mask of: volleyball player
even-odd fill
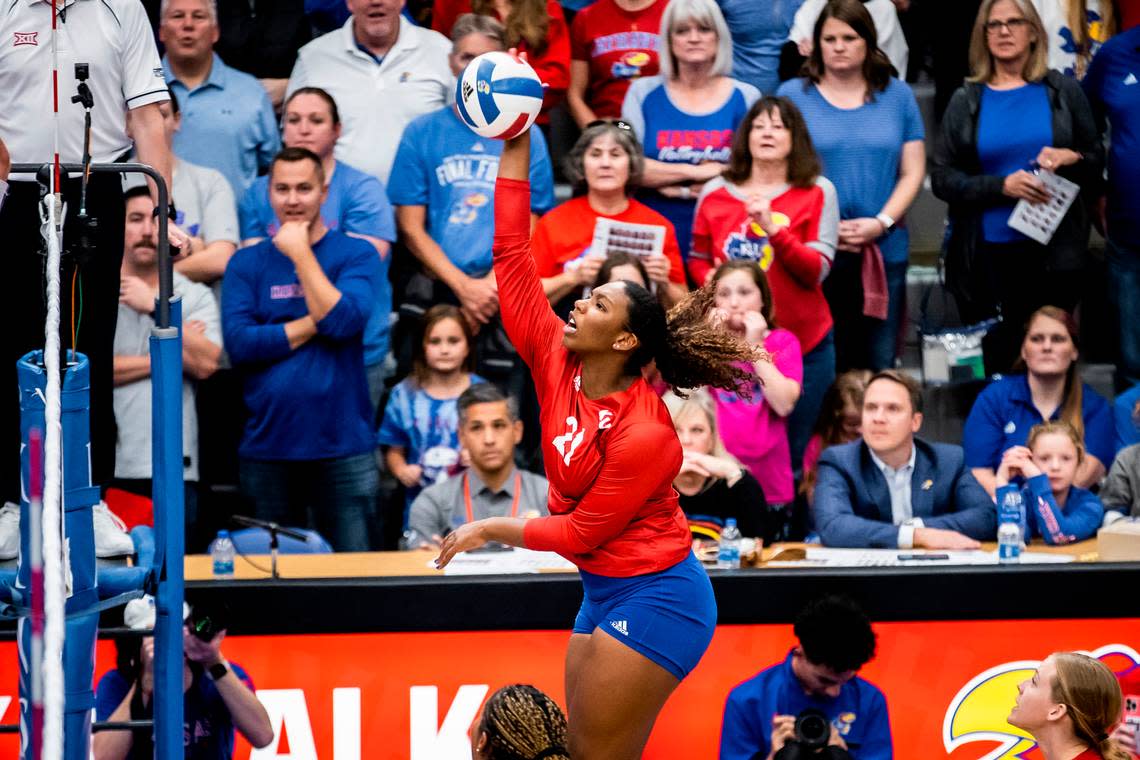
[[[661,707],[678,684],[695,667],[710,642],[716,622],[716,605],[706,572],[692,553],[689,531],[672,484],[683,458],[668,410],[642,377],[641,369],[654,361],[666,382],[681,389],[709,385],[736,390],[748,376],[737,362],[753,362],[753,352],[708,318],[714,295],[706,289],[691,294],[667,315],[654,296],[644,288],[623,280],[604,284],[576,304],[566,324],[556,317],[545,298],[529,247],[528,133],[506,142],[496,183],[494,261],[504,325],[511,339],[533,373],[540,403],[543,453],[550,485],[549,518],[492,518],[463,525],[444,539],[437,565],[442,568],[457,554],[493,541],[561,554],[580,567],[585,596],[568,646],[565,681],[571,756],[578,760],[639,758]],[[609,134],[596,138],[585,158],[587,172],[609,173],[614,162],[629,159]]]

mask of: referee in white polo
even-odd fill
[[[83,155],[84,109],[70,99],[76,94],[75,63],[88,63],[93,97],[91,144],[92,160],[99,164],[124,160],[134,146],[139,160],[156,168],[170,185],[171,157],[165,141],[158,103],[169,99],[151,28],[140,0],[58,0],[59,142],[62,163],[81,163]],[[61,344],[65,350],[71,347],[73,274],[79,349],[91,363],[91,460],[93,483],[103,485],[113,477],[116,436],[113,411],[113,341],[117,315],[125,213],[120,174],[92,174],[88,189],[87,210],[99,222],[86,255],[78,256],[79,227],[74,220],[79,208],[79,177],[65,178],[62,189],[67,208],[61,287],[62,317]],[[16,362],[22,354],[44,346],[45,270],[38,207],[39,187],[33,175],[9,176],[8,196],[0,209],[0,247],[3,251],[3,275],[0,279],[0,438],[9,453],[0,455],[0,502],[20,499],[19,426]],[[0,0],[0,137],[6,144],[12,163],[51,163],[55,133],[52,91],[52,8],[50,0]]]

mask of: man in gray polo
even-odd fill
[[[521,441],[523,428],[513,399],[507,397],[492,383],[479,383],[469,387],[458,399],[459,437],[461,446],[470,459],[470,467],[463,473],[425,489],[413,502],[409,518],[408,548],[438,549],[438,543],[447,532],[464,523],[496,516],[534,517],[547,515],[548,484],[545,478],[516,467],[514,460],[515,447]]]
[[[114,485],[125,491],[149,497],[151,492],[152,465],[151,461],[152,423],[149,342],[158,283],[157,248],[157,225],[153,217],[154,204],[145,185],[127,190],[123,261],[113,360],[115,386],[113,396],[118,435]],[[185,489],[185,513],[188,548],[205,549],[205,543],[194,533],[197,521],[198,441],[198,423],[195,407],[195,384],[213,374],[218,367],[222,344],[219,309],[213,293],[206,285],[193,282],[175,271],[173,285],[174,294],[182,299],[183,349],[182,421]]]

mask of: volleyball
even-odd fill
[[[540,110],[543,99],[543,88],[537,75],[530,65],[503,52],[488,52],[475,58],[465,67],[456,84],[456,109],[462,121],[478,135],[489,138],[508,139],[521,134],[533,124]]]

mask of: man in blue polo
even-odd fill
[[[219,170],[231,184],[235,198],[240,198],[256,177],[265,170],[280,147],[276,118],[267,93],[257,79],[224,64],[212,49],[219,37],[216,0],[162,0],[159,38],[167,49],[163,62],[167,83],[181,104],[182,124],[173,142],[175,154],[186,161]]]
[[[1111,142],[1108,164],[1108,185],[1104,222],[1107,241],[1106,253],[1109,269],[1109,296],[1119,321],[1120,357],[1117,369],[1118,387],[1140,384],[1140,277],[1140,188],[1136,185],[1140,172],[1140,27],[1134,27],[1117,35],[1102,45],[1089,67],[1083,86],[1102,130],[1111,126]]]
[[[772,760],[803,756],[796,753],[795,719],[809,708],[822,712],[830,722],[830,736],[826,752],[818,756],[834,760],[891,760],[892,745],[886,699],[879,689],[856,674],[875,654],[876,638],[866,615],[850,598],[829,595],[808,604],[797,617],[793,628],[798,642],[782,663],[773,665],[735,687],[727,698],[721,733],[720,760]]]
[[[239,449],[239,479],[242,492],[253,504],[258,517],[282,524],[306,525],[311,510],[315,526],[338,551],[360,551],[368,549],[367,517],[372,509],[379,477],[371,454],[374,447],[373,413],[368,394],[363,363],[363,336],[381,278],[381,263],[371,243],[328,228],[321,219],[321,205],[326,194],[322,165],[317,155],[303,148],[286,148],[275,158],[270,170],[270,200],[281,226],[273,238],[239,250],[231,259],[225,274],[222,305],[224,343],[234,366],[240,373],[244,400],[249,414]]]

